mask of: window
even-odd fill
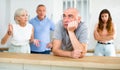
[[[82,18],[82,21],[86,23],[88,23],[89,19],[88,21],[89,17],[89,0],[63,0],[63,10],[64,10],[68,8],[77,8]]]

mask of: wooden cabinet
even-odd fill
[[[23,70],[23,64],[19,64],[11,63],[0,63],[0,70]]]
[[[5,52],[7,53],[0,53],[0,70],[120,70],[120,58],[118,57],[108,57],[92,56],[87,56],[83,58],[78,59],[74,59],[65,57],[59,57],[51,55],[35,54],[23,54],[13,53],[9,53]]]
[[[46,65],[42,65],[34,64],[24,64],[24,69],[22,70],[51,70],[50,66]]]
[[[58,66],[52,66],[51,70],[83,70],[83,68],[79,67],[80,68],[76,67],[70,67]]]

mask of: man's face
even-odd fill
[[[36,11],[38,15],[38,18],[41,20],[45,18],[46,14],[46,8],[43,6],[39,6],[41,7],[38,7]]]
[[[64,28],[67,28],[68,24],[73,21],[77,21],[78,23],[78,16],[76,11],[71,9],[67,9],[69,10],[64,11],[63,16],[63,24]]]

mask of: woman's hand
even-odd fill
[[[13,28],[11,24],[9,24],[8,27],[8,32],[7,33],[8,35],[12,35],[13,31]]]
[[[36,39],[34,39],[33,42],[34,46],[35,44],[37,48],[38,47],[40,46],[40,40]]]

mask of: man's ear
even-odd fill
[[[80,15],[79,17],[78,15],[78,21],[80,24],[81,19]]]
[[[36,10],[36,13],[38,13],[38,10]]]

